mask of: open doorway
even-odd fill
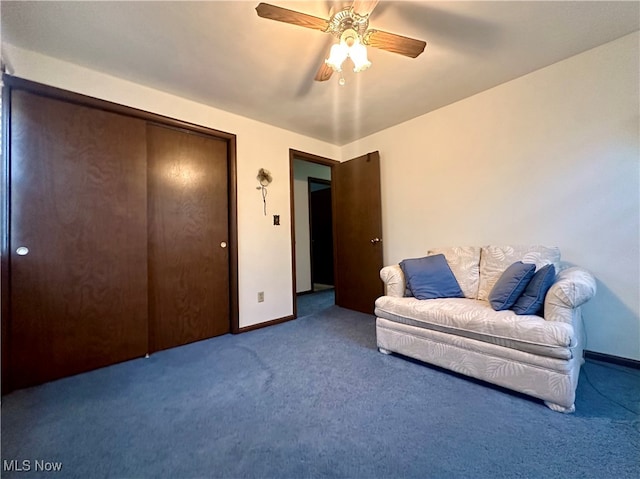
[[[311,287],[313,293],[335,288],[334,275],[332,195],[331,180],[308,177],[308,198],[309,212]]]
[[[373,315],[375,300],[384,294],[383,284],[380,280],[379,272],[383,266],[382,237],[382,212],[380,172],[380,154],[376,151],[342,162],[332,160],[290,149],[290,179],[291,221],[293,317],[302,316],[297,308],[298,299],[314,293],[311,276],[311,255],[309,227],[308,205],[309,177],[331,181],[331,191],[335,306]],[[318,168],[320,172],[330,173],[330,178],[322,177],[323,173],[313,172],[304,175],[299,168]],[[321,166],[330,167],[323,170]]]
[[[296,317],[307,316],[335,304],[333,223],[332,180],[332,168],[334,161],[298,152],[292,152],[291,159],[292,181],[293,236],[294,240],[294,313]]]

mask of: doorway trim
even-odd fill
[[[297,303],[296,299],[297,295],[296,288],[297,279],[296,274],[295,233],[295,212],[294,189],[294,161],[297,159],[330,167],[332,180],[334,176],[334,167],[340,163],[339,161],[304,152],[290,148],[289,153],[290,187],[290,225],[291,229],[290,233],[291,239],[292,289],[292,297],[293,319],[297,319]],[[335,251],[335,237],[336,233],[335,226],[335,214],[336,206],[335,195],[332,195],[332,201],[333,225],[332,225],[334,241],[334,272],[337,267]]]

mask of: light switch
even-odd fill
[[[278,225],[280,225],[280,215],[273,215],[273,224],[277,226]]]

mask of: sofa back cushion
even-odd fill
[[[537,245],[525,246],[516,245],[502,246],[495,246],[486,246],[481,248],[478,299],[488,301],[490,292],[502,274],[509,266],[518,261],[525,263],[535,264],[538,269],[548,264],[553,264],[556,270],[559,268],[560,258],[560,250],[556,247],[549,247]]]
[[[477,299],[478,295],[479,281],[479,273],[481,248],[473,246],[471,247],[459,247],[437,248],[428,250],[428,255],[443,254],[445,257],[465,297],[472,299]]]

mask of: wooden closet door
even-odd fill
[[[149,213],[149,306],[151,351],[156,351],[223,334],[229,332],[229,283],[228,226],[227,142],[195,133],[150,124],[147,129]]]
[[[10,356],[12,385],[19,388],[47,381],[144,355],[148,349],[147,309],[146,192],[146,158],[145,125],[143,121],[14,90],[11,98],[10,169]]]

